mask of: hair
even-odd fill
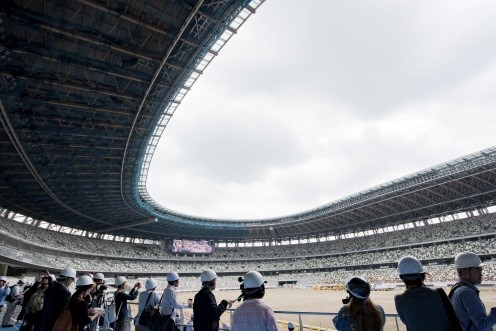
[[[354,321],[355,327],[356,330],[360,330],[381,331],[383,327],[381,315],[378,309],[372,302],[370,299],[359,299],[351,295],[350,302],[348,305],[349,312],[352,317]]]
[[[76,295],[80,295],[90,288],[91,288],[95,285],[93,284],[88,284],[90,285],[78,286],[76,287],[76,291],[75,293]]]
[[[424,285],[424,281],[425,279],[426,273],[419,273],[421,274],[416,274],[400,275],[400,277],[404,283],[407,287],[419,287]]]
[[[244,300],[249,299],[260,299],[264,297],[265,293],[265,287],[263,283],[260,287],[253,289],[243,289],[244,299]]]
[[[176,281],[168,281],[169,286],[170,285],[173,285]]]

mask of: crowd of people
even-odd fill
[[[137,331],[175,331],[180,323],[177,311],[188,307],[194,309],[190,325],[197,331],[215,331],[224,328],[234,331],[278,331],[278,323],[273,310],[262,299],[269,288],[267,278],[257,271],[248,271],[241,280],[241,294],[238,299],[244,301],[234,311],[230,325],[221,325],[220,316],[233,305],[233,300],[223,299],[219,304],[213,292],[219,284],[217,273],[211,269],[204,269],[196,280],[196,289],[200,288],[193,299],[184,304],[178,302],[176,293],[183,280],[177,272],[171,272],[166,276],[167,285],[160,296],[157,279],[149,278],[145,281],[145,290],[140,292],[142,282],[138,281],[126,292],[127,279],[123,276],[116,277],[113,281],[112,303],[107,305],[112,311],[107,309],[102,320],[105,287],[103,273],[76,275],[76,270],[69,267],[62,270],[57,278],[45,271],[38,275],[31,287],[22,279],[9,288],[4,277],[0,277],[0,307],[7,306],[2,322],[2,327],[12,327],[13,312],[18,301],[22,301],[22,313],[18,317],[21,331],[50,331],[54,330],[97,331],[102,324],[106,331],[110,327],[117,331],[129,331],[133,320]],[[489,314],[479,296],[478,285],[482,284],[482,272],[488,265],[472,252],[461,252],[456,255],[451,271],[458,277],[448,296],[442,288],[433,289],[426,286],[426,270],[417,258],[409,255],[401,257],[395,270],[396,274],[405,285],[405,290],[394,297],[395,307],[399,317],[409,331],[457,331],[461,330],[490,331],[496,326],[496,307],[491,308]],[[348,295],[343,301],[343,305],[332,321],[338,331],[365,330],[382,331],[386,321],[385,309],[373,302],[371,281],[366,277],[351,275],[344,287]],[[138,299],[138,313],[135,317],[130,314],[128,301]],[[159,317],[150,318],[156,306]],[[68,313],[70,327],[64,324]],[[69,290],[74,283],[76,290]]]

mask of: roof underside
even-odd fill
[[[152,239],[181,238],[244,241],[330,235],[380,227],[488,206],[496,202],[496,149],[487,150],[304,213],[275,219],[234,221],[206,219],[184,215],[164,209],[139,190],[144,161],[157,126],[181,89],[188,88],[186,81],[194,73],[199,74],[197,65],[206,56],[214,53],[210,48],[242,10],[249,7],[249,1],[177,1],[171,0],[121,1],[80,0],[76,1],[4,1],[0,5],[0,206],[37,219],[93,232]]]

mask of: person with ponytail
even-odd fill
[[[83,331],[86,325],[90,324],[94,320],[102,315],[103,310],[97,310],[89,309],[87,303],[84,298],[90,293],[94,286],[93,278],[92,280],[91,277],[85,275],[78,278],[76,282],[76,291],[71,297],[69,303],[69,309],[71,313],[72,319],[72,327],[70,331]]]
[[[386,320],[384,311],[382,307],[373,303],[369,297],[371,290],[370,284],[364,279],[360,277],[352,277],[346,284],[346,289],[349,296],[345,299],[342,300],[344,305],[339,311],[338,315],[333,318],[333,323],[338,331],[382,331]]]

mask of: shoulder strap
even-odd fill
[[[150,292],[146,301],[145,306],[146,307],[153,292],[154,291],[150,291]]]
[[[449,299],[451,299],[456,289],[462,286],[468,286],[462,282],[457,282],[451,289],[448,295]]]
[[[437,288],[436,290],[439,295],[441,299],[448,317],[450,322],[451,328],[452,331],[462,331],[461,327],[453,307],[448,297],[445,292],[442,288]]]
[[[163,292],[159,301],[158,305],[160,308],[161,302],[163,298],[164,293]]]

